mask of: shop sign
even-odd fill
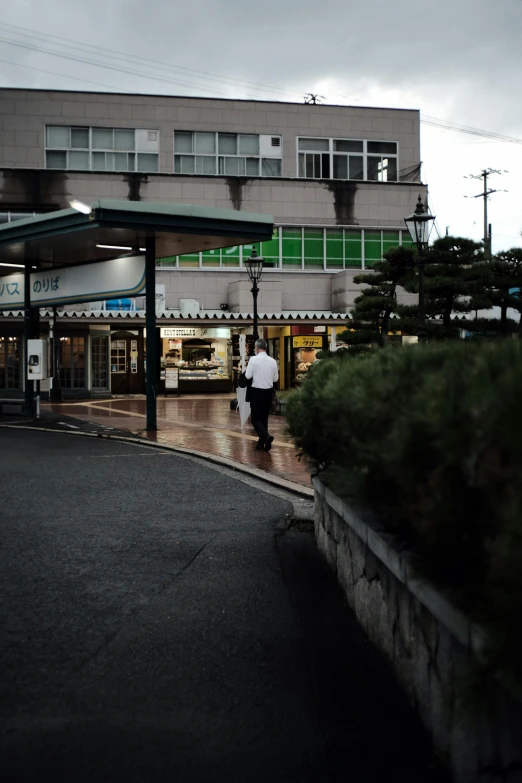
[[[30,289],[31,307],[56,306],[94,301],[118,299],[136,296],[145,289],[145,261],[143,255],[118,258],[96,263],[36,271],[30,274]],[[24,308],[24,273],[0,277],[0,309]]]
[[[191,338],[199,336],[200,329],[188,327],[161,327],[160,330],[160,338],[176,338],[189,337]]]
[[[160,337],[173,339],[180,338],[193,338],[210,339],[215,338],[230,339],[230,329],[224,328],[208,328],[186,327],[160,327]]]
[[[179,368],[166,368],[165,373],[165,389],[178,389],[179,385]]]
[[[293,348],[322,348],[323,342],[323,338],[320,336],[297,336],[293,338]]]

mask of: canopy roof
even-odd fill
[[[273,217],[259,214],[187,205],[102,199],[92,204],[89,214],[71,208],[12,222],[0,227],[0,263],[26,263],[55,266],[76,264],[111,258],[128,250],[144,249],[146,237],[154,237],[156,241],[156,258],[180,255],[210,249],[270,240],[273,232]],[[113,248],[99,247],[99,245],[118,246]]]

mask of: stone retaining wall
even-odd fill
[[[475,675],[477,658],[484,643],[484,635],[430,583],[419,576],[406,553],[399,552],[391,537],[378,528],[371,516],[354,510],[315,478],[315,533],[318,547],[336,573],[351,608],[370,639],[390,661],[399,680],[432,736],[434,745],[451,769],[455,783],[522,783],[522,700],[512,687],[497,681],[479,686]]]

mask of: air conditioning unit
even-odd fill
[[[270,158],[282,158],[282,137],[279,135],[260,135],[259,145],[260,149],[260,156]]]
[[[179,302],[181,314],[183,316],[196,314],[201,310],[199,301],[192,299],[180,299]]]
[[[159,130],[137,129],[135,133],[136,143],[136,152],[155,153],[159,152]]]

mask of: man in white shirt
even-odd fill
[[[274,385],[278,380],[278,371],[276,361],[267,355],[267,342],[262,339],[258,339],[255,344],[255,356],[250,358],[245,374],[247,379],[252,379],[250,394],[251,416],[252,424],[259,438],[256,448],[258,450],[270,451],[274,438],[268,433],[268,419],[274,391]]]

